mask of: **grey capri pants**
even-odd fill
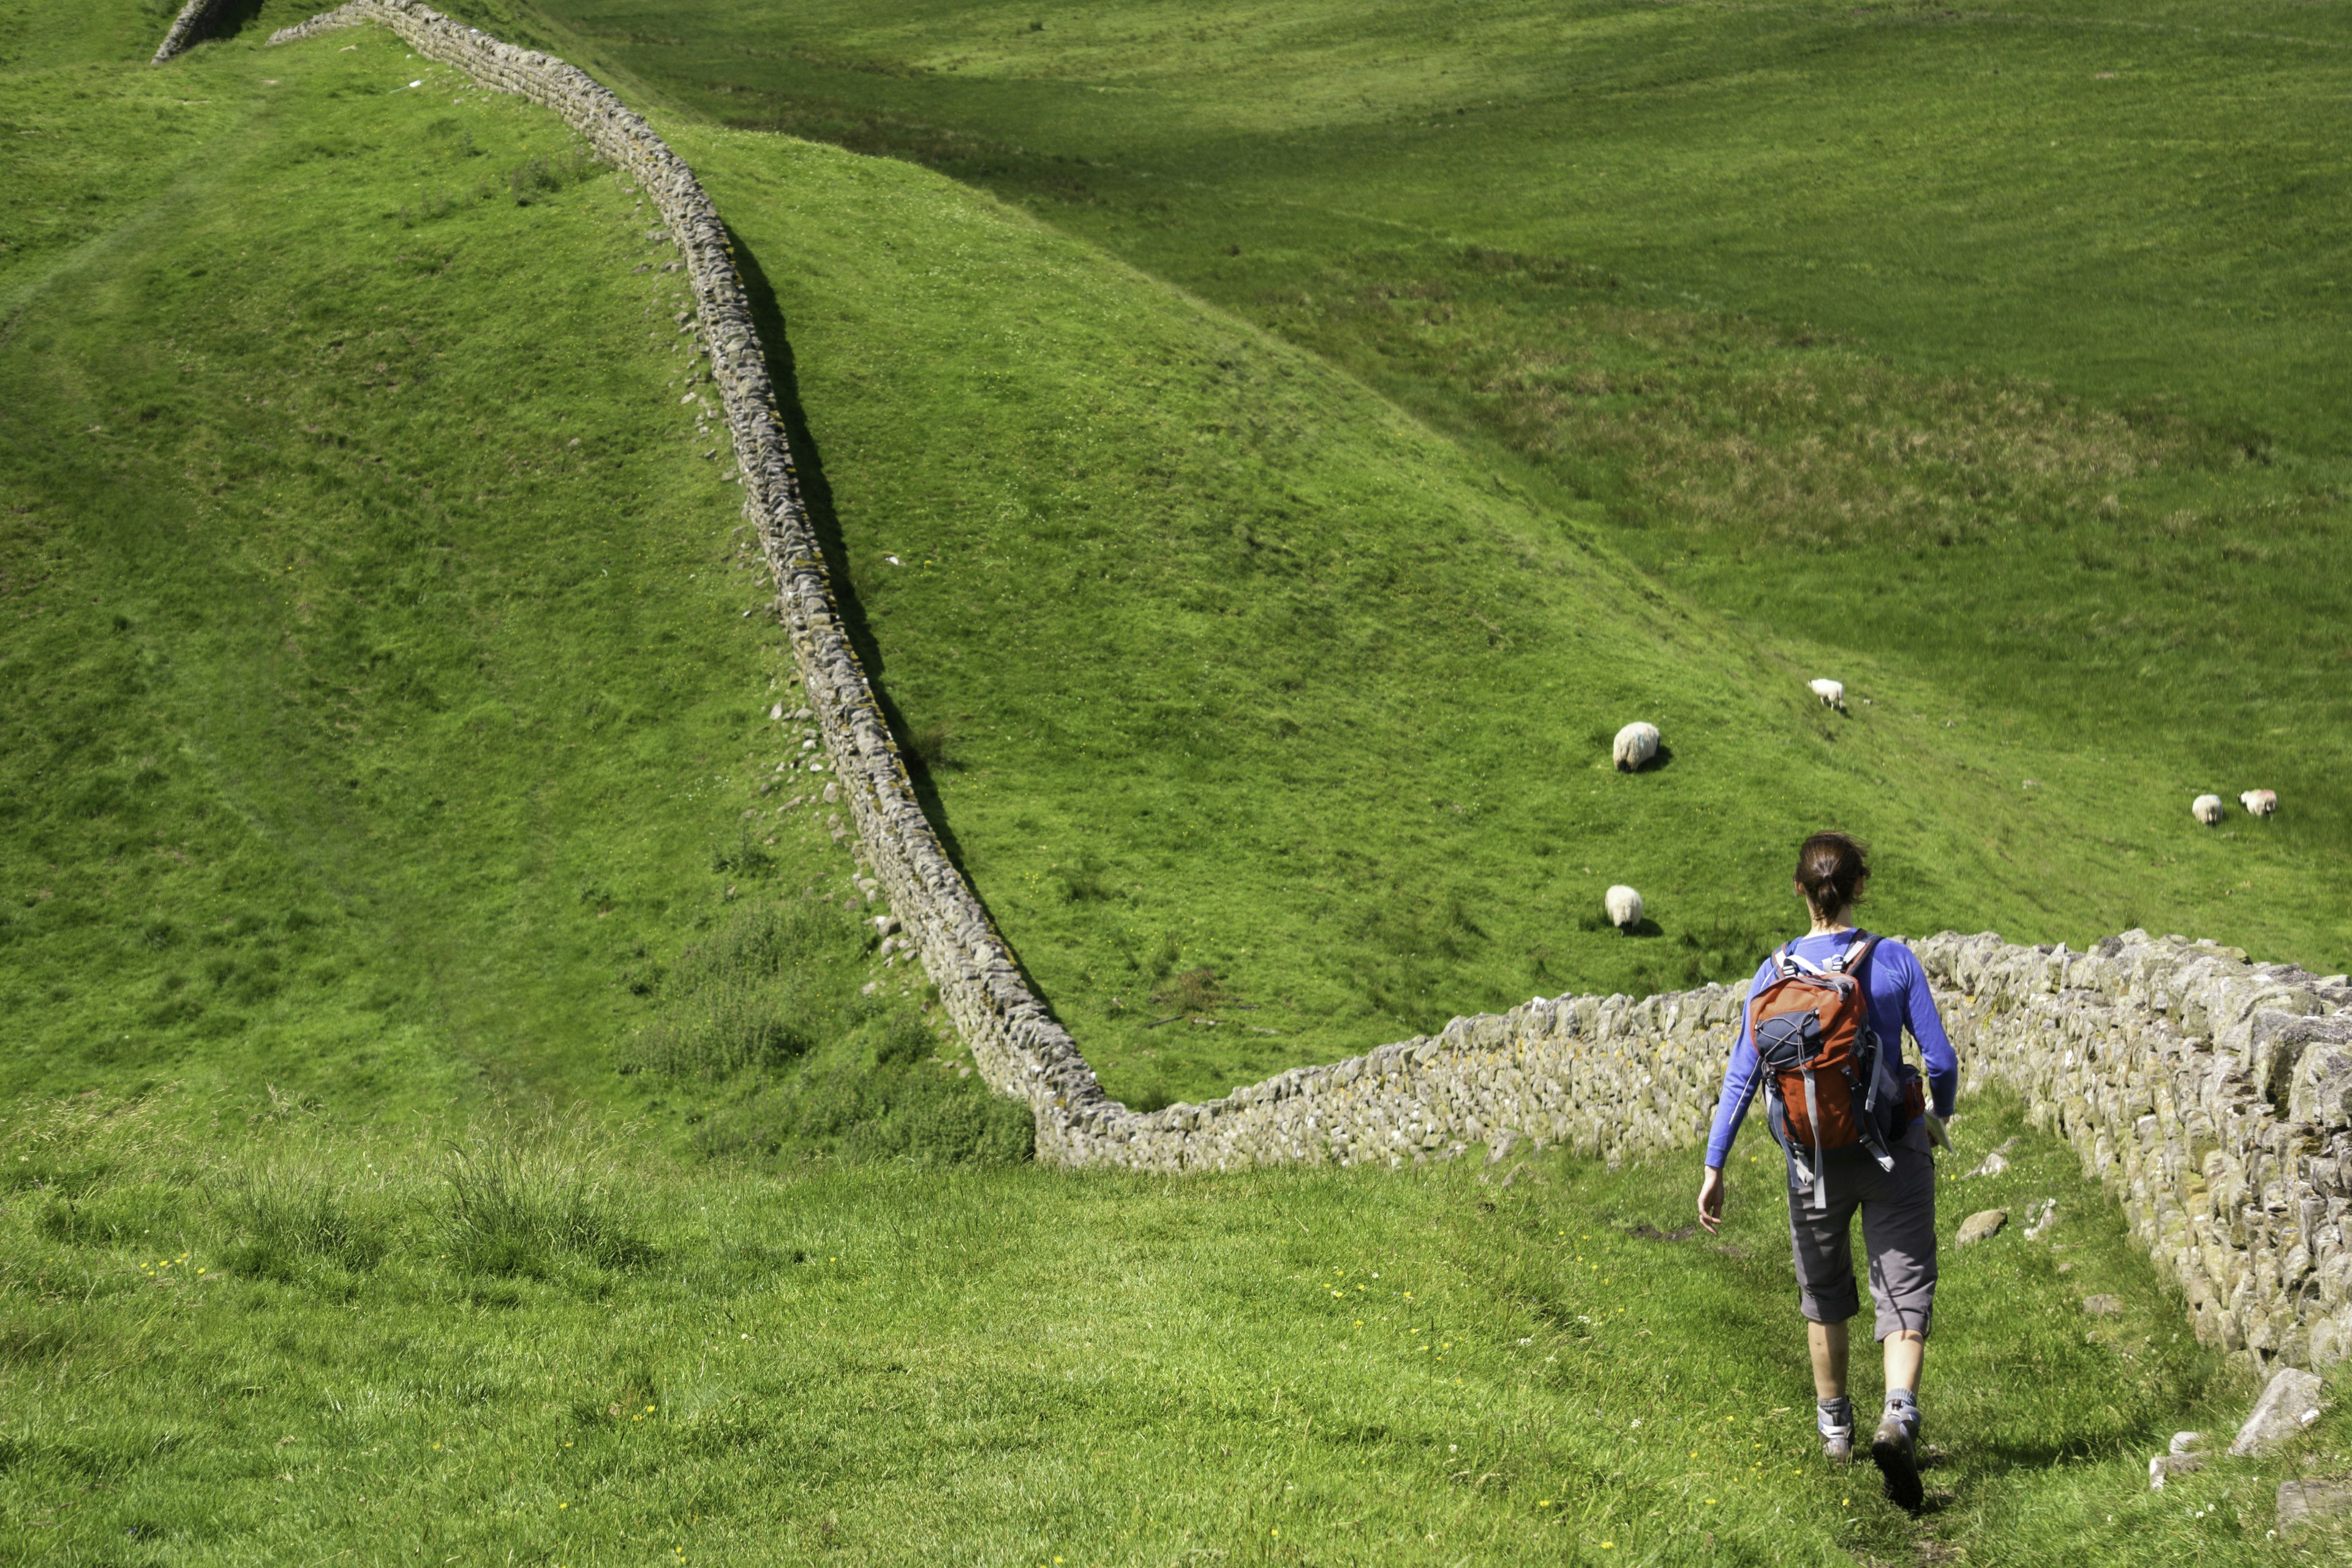
[[[1885,1172],[1859,1146],[1825,1152],[1827,1207],[1815,1209],[1792,1164],[1789,1194],[1795,1267],[1802,1317],[1816,1323],[1842,1323],[1858,1314],[1859,1301],[1851,1237],[1853,1216],[1858,1207],[1876,1314],[1875,1337],[1881,1341],[1900,1331],[1929,1331],[1937,1277],[1935,1164],[1923,1121],[1915,1121],[1892,1149],[1895,1170]]]

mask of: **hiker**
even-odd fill
[[[1712,1125],[1697,1205],[1700,1223],[1712,1234],[1723,1223],[1726,1157],[1756,1092],[1766,1091],[1772,1135],[1784,1150],[1795,1266],[1817,1394],[1817,1424],[1829,1460],[1850,1460],[1856,1426],[1847,1393],[1848,1321],[1859,1309],[1850,1228],[1859,1207],[1885,1370],[1886,1403],[1870,1448],[1889,1500],[1916,1511],[1923,1499],[1916,1459],[1920,1415],[1917,1394],[1937,1277],[1934,1143],[1942,1143],[1958,1082],[1957,1063],[1920,963],[1905,943],[1856,930],[1849,917],[1870,876],[1864,846],[1843,834],[1823,831],[1804,841],[1794,880],[1811,914],[1811,930],[1767,958],[1755,975]],[[1901,1054],[1905,1030],[1917,1041],[1927,1069],[1928,1095]]]

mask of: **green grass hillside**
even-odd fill
[[[1877,702],[1841,733],[1885,752],[1860,800],[1798,775],[1767,789],[1789,818],[1835,817],[1934,866],[1963,865],[1891,814],[1917,813],[1970,841],[1966,870],[1957,883],[1888,898],[1878,918],[2072,940],[2144,921],[2339,967],[2352,932],[2329,867],[2350,845],[2341,576],[2343,170],[2316,128],[2326,121],[2344,37],[2310,9],[2097,5],[1962,16],[1909,7],[1041,5],[930,1],[786,12],[710,0],[667,9],[658,25],[593,0],[556,0],[526,15],[551,41],[695,115],[919,161],[1021,203],[1056,227],[1337,364],[1444,436],[1493,518],[1489,552],[1455,540],[1423,624],[1444,622],[1474,675],[1422,666],[1446,691],[1430,761],[1391,777],[1442,775],[1456,758],[1500,795],[1557,804],[1626,702],[1696,704],[1773,750],[1711,650],[1691,681],[1585,668],[1515,588],[1506,539],[1589,541],[1728,618],[1777,673],[1832,669]],[[1389,886],[1424,908],[1459,892],[1481,934],[1455,933],[1427,992],[1435,1013],[1534,988],[1533,952],[1580,988],[1637,984],[1673,967],[1564,931],[1593,889],[1559,886],[1558,909],[1521,921],[1547,892],[1543,849],[1656,890],[1668,938],[1768,925],[1754,784],[1711,772],[1720,817],[1672,806],[1706,876],[1643,858],[1640,806],[1610,805],[1598,820],[1495,816],[1423,874],[1392,850]],[[1186,438],[1298,467],[1226,413],[1194,413],[1169,366],[1129,371],[1161,488],[1214,497],[1223,531],[1299,539],[1298,500],[1224,497]],[[1086,1039],[1119,1039],[1088,995],[1133,994],[1124,957],[1109,963],[1028,910],[1064,867],[974,862],[983,892]],[[811,397],[855,570],[925,531],[955,491],[867,487],[856,397]],[[1279,613],[1263,552],[1237,544],[1201,574],[1243,612],[1236,709],[1259,727],[1307,706],[1277,684],[1328,637],[1254,618]],[[875,634],[926,721],[1045,741],[999,675],[940,685],[938,657],[897,658],[955,621],[948,605]],[[1204,904],[1205,956],[1245,999],[1330,1014],[1313,989],[1263,971],[1265,942]],[[1230,726],[1211,796],[1257,812],[1285,799],[1301,768]],[[992,646],[1108,671],[1097,639],[1108,616],[1088,604],[1066,634],[1029,620]],[[2277,822],[2198,835],[2184,808],[2203,788],[2281,790]],[[850,308],[814,270],[774,267],[796,340]],[[1218,848],[1211,896],[1234,902],[1283,837]],[[1361,933],[1345,985],[1360,994],[1381,949],[1427,954],[1437,933]],[[709,141],[731,215],[748,233],[772,203]],[[1682,745],[1654,795],[1701,787],[1695,772],[1755,764]],[[1099,721],[1144,693],[1085,692],[1090,744],[1139,725]],[[1414,494],[1439,495],[1436,471],[1384,454],[1373,468]],[[1129,872],[1153,855],[1133,832],[1085,837]],[[1342,868],[1289,878],[1328,924]],[[955,526],[969,535],[1013,502],[975,485]],[[1061,464],[1044,534],[1088,508]],[[1088,406],[1042,406],[1034,374],[1013,412],[1045,427]],[[1412,711],[1345,654],[1349,695]],[[953,826],[978,848],[987,825],[942,785]],[[1317,809],[1367,852],[1384,847],[1349,812]],[[985,306],[941,303],[969,352]],[[1120,611],[1166,646],[1139,582]],[[821,188],[798,171],[809,154],[775,142],[794,192]],[[1041,540],[1075,595],[1081,552]],[[1372,584],[1337,601],[1393,619]],[[1067,312],[1039,320],[1086,353]]]
[[[1949,924],[1994,887],[2015,919],[2050,918],[2002,855],[2072,861],[2062,827],[2010,801],[1982,745],[1948,746],[1938,700],[1920,692],[1826,721],[1794,667],[1643,584],[1576,517],[1549,510],[1342,375],[935,176],[898,164],[686,123],[672,128],[776,294],[874,668],[964,864],[1033,973],[1115,1090],[1146,1100],[1213,1094],[1295,1062],[1334,1058],[1543,989],[1654,989],[1745,971],[1781,918],[1789,848],[1819,819],[1854,823],[1888,844],[1887,920]],[[1612,771],[1611,736],[1637,714],[1664,727],[1672,760],[1638,778]],[[1661,932],[1630,942],[1601,926],[1600,895],[1615,879],[1644,889]]]
[[[1928,1386],[1937,1510],[1916,1522],[1813,1464],[1771,1167],[1740,1155],[1724,1245],[1689,1237],[1686,1161],[1607,1171],[1549,1152],[1507,1167],[1106,1179],[1024,1167],[1025,1116],[978,1093],[908,971],[878,961],[812,776],[774,772],[797,742],[764,716],[793,693],[675,315],[677,282],[636,198],[541,113],[478,91],[368,28],[265,53],[282,0],[163,70],[143,65],[163,18],[16,1],[0,26],[0,1556],[53,1563],[1166,1563],[2329,1562],[2342,1534],[2266,1539],[2278,1479],[2352,1463],[2341,1412],[2273,1461],[2222,1464],[2151,1497],[2143,1461],[2175,1429],[2231,1421],[2251,1390],[2203,1351],[2073,1157],[1996,1102],[1963,1114],[1961,1163],[2013,1136],[2010,1171],[1950,1191],[1946,1212],[2056,1196],[2061,1223],[1953,1257]],[[1972,863],[2068,852],[2064,817],[1986,844],[1999,746],[1894,679],[1843,728],[1790,703],[1784,654],[1642,587],[1587,531],[1310,358],[919,170],[681,124],[784,321],[815,478],[879,670],[965,855],[1040,968],[1088,953],[1090,909],[1209,915],[1239,833],[1187,859],[1216,755],[1139,743],[1135,700],[1110,715],[1132,790],[1089,806],[1079,757],[1024,761],[1009,722],[1097,669],[1102,691],[1180,691],[1173,724],[1227,724],[1256,689],[1327,727],[1297,766],[1342,785],[1354,839],[1244,775],[1230,812],[1392,867],[1503,860],[1499,839],[1388,813],[1343,764],[1351,725],[1384,767],[1412,731],[1380,700],[1425,703],[1424,728],[1507,766],[1496,713],[1460,718],[1395,643],[1415,631],[1459,684],[1476,675],[1437,595],[1496,591],[1489,659],[1570,698],[1644,676],[1687,704],[1668,768],[1640,781],[1593,772],[1587,736],[1542,800],[1473,795],[1518,823],[1566,809],[1663,868],[1797,819],[1802,803],[1736,801],[1757,780],[1855,791],[1877,771],[1924,783],[1889,858],[1888,905],[1966,893]],[[1050,895],[1020,812],[1046,811],[1195,893]],[[1079,625],[1087,544],[1139,591],[1055,665],[988,657],[1000,597],[1031,605],[1040,644]],[[1557,961],[1626,976],[1734,960],[1753,930],[1623,941],[1572,925]],[[1312,903],[1451,922],[1453,909],[1265,879],[1229,896],[1238,923]],[[1319,626],[1288,650],[1295,692],[1223,648],[1217,606]],[[1213,1028],[1142,1088],[1255,1069]],[[1572,634],[1608,660],[1551,672],[1522,643]],[[1427,983],[1475,988],[1486,952],[1461,935]],[[1272,721],[1234,728],[1242,762],[1280,760]],[[1744,712],[1778,746],[1706,755]],[[1110,831],[1165,798],[1184,804],[1178,829]],[[1180,438],[1207,417],[1247,433],[1219,454]],[[1283,517],[1244,483],[1252,462],[1280,472]],[[1285,960],[1311,979],[1339,937]]]
[[[683,287],[643,234],[643,207],[542,112],[475,90],[368,31],[294,57],[223,44],[164,72],[115,63],[32,68],[11,77],[5,188],[19,194],[0,331],[0,603],[5,608],[0,946],[8,1092],[156,1081],[435,1114],[488,1095],[604,1106],[616,1066],[755,1064],[828,1075],[844,1061],[932,1054],[912,980],[877,965],[848,858],[825,831],[816,777],[787,790],[771,770],[793,742],[766,717],[793,679],[707,418],[708,376],[670,321]],[[827,1139],[890,1111],[834,1092],[818,1116]],[[988,1125],[1007,1116],[954,1079],[961,1113]]]

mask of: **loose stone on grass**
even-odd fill
[[[1965,1247],[1997,1235],[2005,1226],[2008,1216],[2007,1209],[1990,1209],[1972,1215],[1961,1226],[1956,1238],[1956,1247]]]
[[[2280,1483],[2276,1500],[2278,1528],[2283,1534],[2318,1521],[2352,1511],[2352,1484],[2313,1480],[2290,1480]]]

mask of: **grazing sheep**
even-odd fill
[[[1611,922],[1622,931],[1631,930],[1642,922],[1644,910],[1643,900],[1637,890],[1628,886],[1613,885],[1607,889],[1604,898],[1604,909]]]
[[[2244,808],[2251,814],[2263,818],[2268,818],[2277,811],[2277,800],[2275,792],[2263,789],[2244,791],[2239,798]]]
[[[2217,825],[2223,819],[2224,806],[2220,795],[2205,793],[2196,797],[2191,804],[2192,816],[2200,823],[2208,826]]]
[[[1847,711],[1844,689],[1841,681],[1823,678],[1810,680],[1810,689],[1824,705],[1843,713]]]
[[[1654,757],[1659,748],[1660,732],[1654,724],[1638,721],[1625,725],[1615,736],[1613,746],[1614,764],[1618,771],[1638,771]]]

